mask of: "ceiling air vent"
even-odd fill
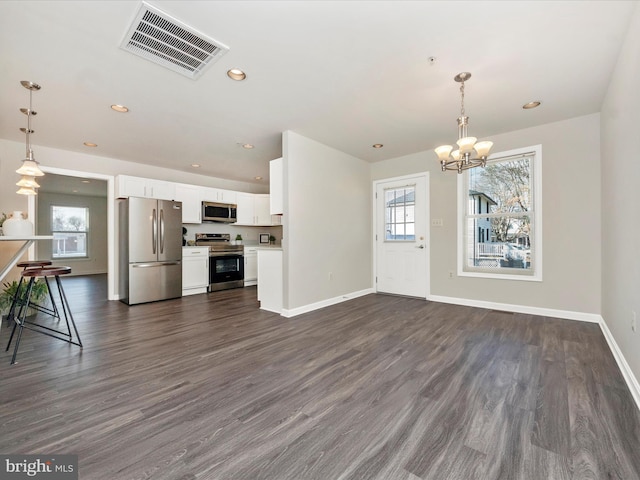
[[[212,64],[229,50],[227,46],[203,34],[143,1],[141,7],[121,44],[121,48],[190,78],[195,79],[201,75],[206,67]]]

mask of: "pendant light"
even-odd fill
[[[30,135],[34,133],[31,127],[31,117],[37,114],[32,107],[32,93],[41,89],[41,86],[29,81],[21,81],[21,85],[29,91],[29,108],[21,108],[20,111],[27,116],[27,127],[19,129],[26,134],[26,157],[22,162],[22,166],[15,172],[23,176],[17,184],[20,188],[16,193],[26,195],[37,195],[35,189],[39,187],[38,183],[35,181],[35,177],[44,176],[44,173],[40,170],[39,165],[34,156],[30,140]]]
[[[443,145],[436,148],[435,152],[441,164],[442,171],[451,170],[457,171],[460,174],[464,170],[480,166],[484,167],[493,142],[489,141],[476,142],[478,138],[469,136],[467,130],[469,117],[465,115],[464,100],[464,82],[471,77],[471,73],[467,72],[462,72],[454,77],[455,82],[461,83],[460,91],[461,93],[461,113],[457,120],[458,124],[458,137],[457,144],[459,148],[453,152],[453,145]]]

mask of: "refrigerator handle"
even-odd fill
[[[157,238],[157,214],[156,209],[153,209],[152,222],[152,246],[153,254],[156,254]]]
[[[164,248],[165,230],[164,213],[164,209],[160,209],[160,231],[159,229],[160,235],[160,254],[164,254]]]

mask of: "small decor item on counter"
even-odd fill
[[[4,222],[7,218],[7,217],[6,213],[3,212],[1,217],[0,218],[0,235],[3,235],[3,231],[2,227]]]
[[[242,240],[243,240],[241,235],[239,234],[237,234],[235,238],[235,244],[238,245],[242,245]]]
[[[270,234],[266,233],[263,233],[259,234],[259,244],[264,245],[262,244],[267,245],[270,243]]]
[[[274,245],[276,240],[275,236],[271,235],[269,237],[269,243],[272,245]]]
[[[2,228],[5,236],[13,236],[17,237],[32,236],[34,231],[33,223],[26,219],[25,219],[21,211],[14,211],[3,223]]]
[[[186,239],[184,238],[187,233],[187,229],[184,227],[182,227],[182,235],[183,237],[182,242],[182,246],[185,246],[187,243]]]

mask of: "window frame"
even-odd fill
[[[523,272],[511,269],[505,272],[496,273],[495,269],[489,270],[485,268],[466,265],[466,244],[467,214],[466,210],[469,196],[469,179],[468,170],[458,175],[457,186],[458,203],[457,207],[458,224],[457,247],[457,275],[463,277],[471,277],[493,279],[528,281],[536,281],[541,282],[543,278],[542,271],[543,260],[542,253],[543,249],[542,240],[542,146],[536,145],[491,154],[487,161],[487,164],[513,157],[529,154],[533,154],[532,165],[532,173],[533,179],[531,184],[533,200],[532,227],[531,270]]]
[[[56,238],[52,239],[51,254],[52,260],[61,261],[85,260],[90,258],[89,238],[90,230],[90,208],[85,205],[64,205],[51,203],[50,208],[50,228],[51,234],[55,237],[56,233],[66,234],[71,233],[85,233],[85,251],[84,255],[62,256],[55,256],[55,246]],[[53,228],[54,214],[54,208],[64,208],[85,209],[85,230],[56,230]]]

